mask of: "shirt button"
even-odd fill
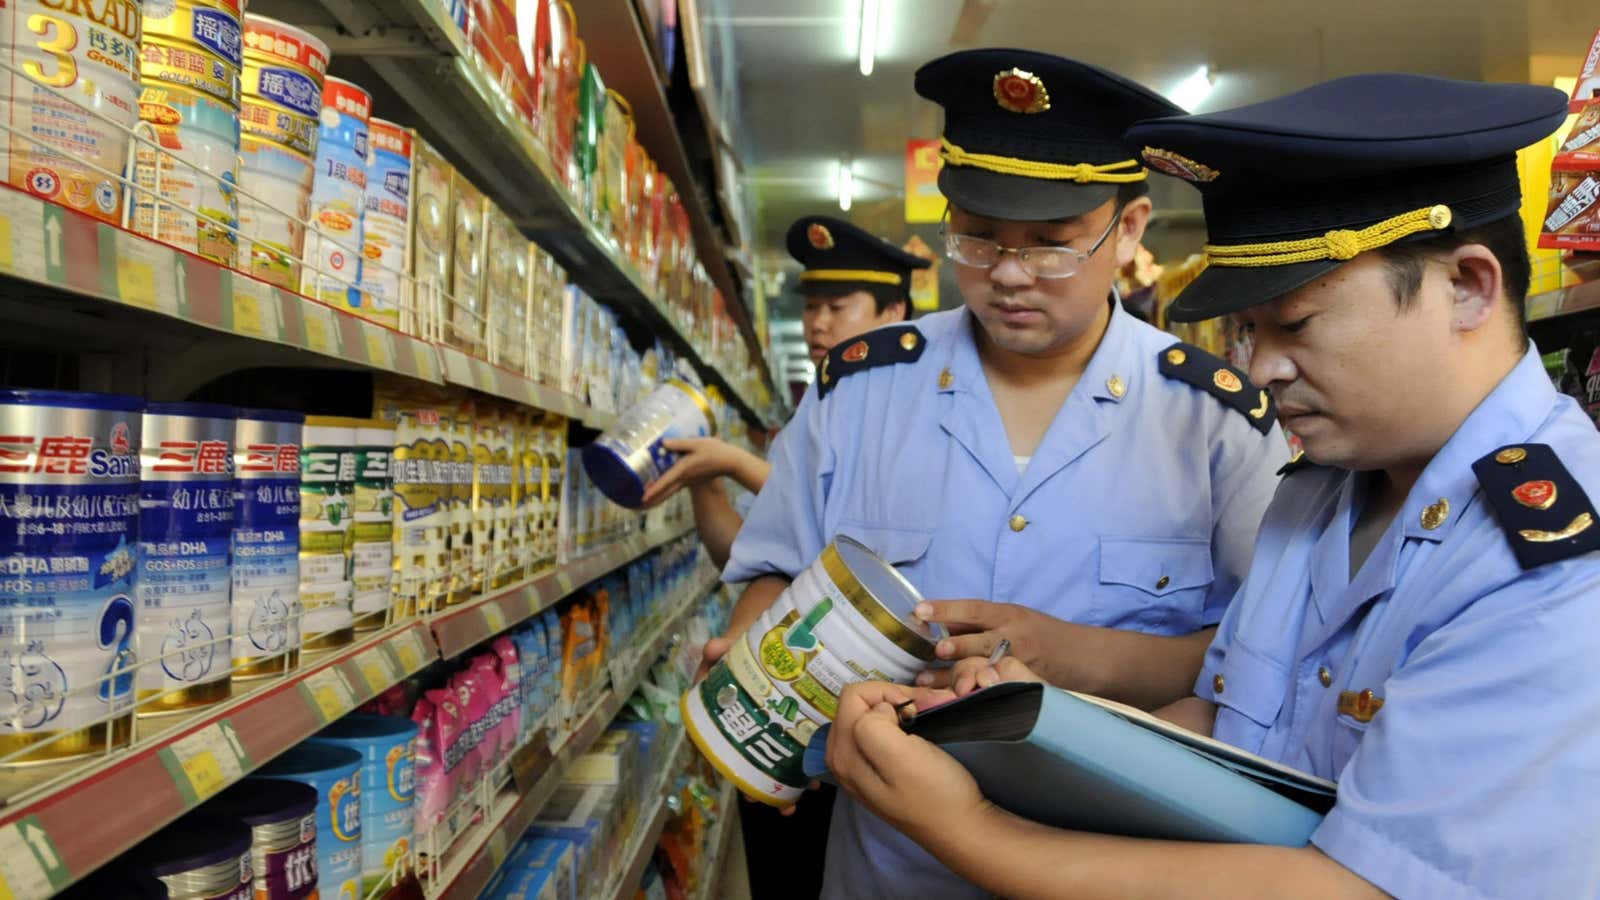
[[[1012,516],[1009,521],[1009,526],[1013,532],[1021,532],[1028,526],[1028,520],[1023,516],[1019,514]]]
[[[1212,683],[1214,693],[1219,695],[1223,693],[1225,684],[1223,675],[1219,673],[1214,676]]]
[[[1158,590],[1166,588],[1170,583],[1170,577],[1163,575],[1157,581],[1155,586]]]
[[[1318,673],[1319,680],[1323,687],[1330,687],[1332,683],[1332,672],[1325,666],[1319,668]]]

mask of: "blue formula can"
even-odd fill
[[[318,900],[359,900],[362,863],[361,775],[365,759],[360,751],[312,740],[303,742],[270,762],[251,777],[285,779],[311,785],[318,793],[316,828],[318,887]]]
[[[413,833],[416,747],[419,730],[417,724],[405,717],[352,713],[323,729],[312,741],[356,750],[363,755],[361,794],[362,816],[362,895],[367,896],[409,860]]]
[[[711,436],[716,433],[716,422],[709,402],[699,389],[683,380],[674,378],[660,385],[644,399],[623,413],[614,425],[582,450],[583,465],[594,483],[611,501],[634,510],[641,506],[645,490],[677,461],[678,455],[662,447],[663,440]]]
[[[140,519],[138,652],[142,662],[137,678],[138,714],[155,715],[213,704],[230,697],[231,544],[235,521],[233,444],[236,412],[231,407],[193,403],[151,403],[146,406],[142,427]]]
[[[300,458],[304,414],[272,410],[239,410],[234,439],[235,483],[235,525],[233,545],[231,620],[233,678],[239,679],[280,673],[297,667],[300,644],[299,560]]]
[[[125,744],[131,737],[139,513],[139,455],[142,400],[130,397],[69,392],[0,390],[0,759],[7,763],[43,762],[93,753]]]
[[[305,259],[314,268],[302,271],[301,293],[331,305],[353,311],[360,310],[359,278],[364,242],[364,219],[371,96],[363,88],[330,75],[324,80],[315,173],[311,197],[311,222],[315,231],[307,237]]]

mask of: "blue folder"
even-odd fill
[[[1335,785],[1163,722],[1139,711],[1040,684],[1008,682],[921,713],[906,729],[939,745],[971,770],[985,796],[1002,808],[1030,820],[1065,829],[1161,839],[1303,846],[1334,801]],[[807,776],[828,780],[824,754],[829,727],[816,732],[804,757]]]

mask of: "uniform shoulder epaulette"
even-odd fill
[[[1275,473],[1279,476],[1284,476],[1293,474],[1304,469],[1316,467],[1316,463],[1307,458],[1304,451],[1300,450]]]
[[[1267,435],[1276,419],[1276,411],[1270,394],[1252,383],[1245,374],[1214,355],[1181,341],[1161,351],[1158,358],[1160,372],[1168,377],[1183,381],[1218,398],[1221,402],[1245,416],[1258,431]]]
[[[878,328],[835,346],[822,361],[817,380],[819,399],[824,398],[842,378],[857,372],[884,365],[914,362],[920,358],[928,341],[914,325],[906,324]]]
[[[1474,462],[1473,469],[1488,501],[1493,508],[1521,567],[1529,569],[1600,548],[1600,528],[1596,528],[1596,512],[1589,498],[1547,444],[1520,444],[1503,447]]]

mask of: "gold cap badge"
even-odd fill
[[[835,241],[828,228],[820,223],[812,223],[807,229],[807,237],[813,247],[820,250],[832,249],[835,245]]]
[[[1022,114],[1036,114],[1050,109],[1050,101],[1047,89],[1041,79],[1032,73],[1016,68],[995,74],[993,85],[994,98],[1003,109]]]
[[[1149,166],[1168,175],[1192,182],[1208,183],[1217,179],[1220,173],[1216,170],[1203,164],[1171,151],[1147,146],[1143,150],[1141,155]]]

